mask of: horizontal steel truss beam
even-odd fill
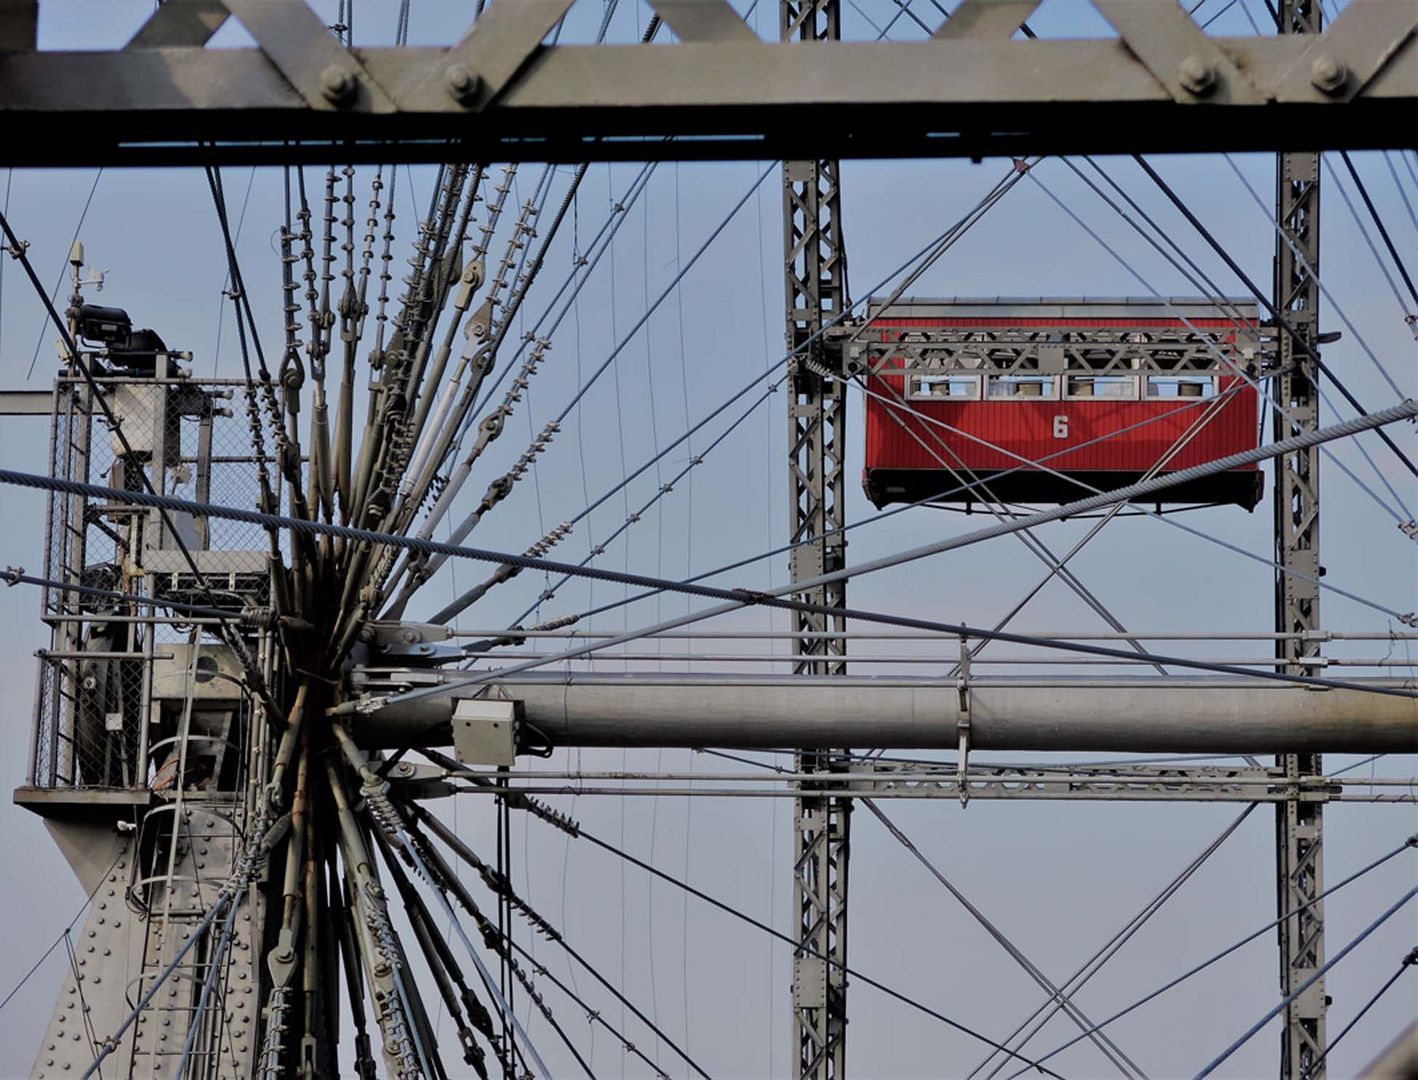
[[[812,780],[812,791],[847,798],[923,798],[1074,801],[1249,802],[1418,802],[1412,778],[1349,781],[1309,775],[1297,783],[1287,778],[1282,769],[1244,766],[1115,766],[1050,768],[981,764],[968,765],[962,780],[955,766],[932,770],[916,764],[863,763],[848,764],[848,772],[828,776],[787,772],[663,773],[601,773],[516,770],[507,775],[483,771],[449,772],[448,777],[492,785],[510,781],[513,791],[542,795],[567,794],[643,795],[690,794],[703,797],[792,797],[797,790],[783,785]],[[496,792],[478,785],[474,790]]]
[[[1401,146],[1418,104],[1418,10],[1410,0],[1354,0],[1323,35],[1209,38],[1169,0],[1093,0],[1120,36],[1114,39],[1011,40],[987,19],[926,41],[766,43],[735,18],[682,21],[662,12],[682,40],[674,44],[541,46],[546,28],[569,3],[495,5],[455,47],[373,48],[343,53],[300,0],[206,4],[231,9],[263,47],[205,50],[211,23],[176,24],[191,0],[180,0],[165,33],[142,33],[126,50],[103,52],[16,51],[0,55],[0,113],[8,137],[0,145],[0,165],[35,166],[261,161],[622,160],[946,156],[1279,149],[1299,143],[1321,149]]]
[[[1250,754],[1290,752],[1380,753],[1418,751],[1418,708],[1412,699],[1347,690],[1314,690],[1223,679],[973,681],[962,689],[955,680],[936,679],[787,676],[729,677],[654,674],[614,676],[528,674],[489,684],[488,693],[518,701],[530,739],[560,746],[809,748],[868,747],[955,749],[959,743],[963,704],[968,706],[969,746],[976,750]],[[359,737],[372,746],[448,745],[453,701],[446,695],[400,702],[352,719]],[[443,672],[379,672],[381,687],[437,683]],[[1377,685],[1402,685],[1395,680],[1372,680]]]
[[[915,330],[869,327],[862,332],[847,328],[829,337],[828,346],[842,349],[844,370],[854,373],[868,370],[888,374],[906,367],[916,372],[1016,373],[1069,371],[1094,374],[1152,372],[1167,374],[1192,372],[1233,373],[1238,366],[1254,376],[1275,356],[1273,346],[1253,335],[1227,342],[1230,332],[1200,333],[1146,329],[943,329]]]

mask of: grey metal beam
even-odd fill
[[[1283,920],[1278,927],[1281,994],[1288,999],[1298,987],[1310,985],[1285,1008],[1281,1036],[1280,1076],[1285,1080],[1316,1080],[1324,1075],[1327,998],[1323,979],[1311,979],[1324,964],[1324,904],[1314,898],[1323,891],[1323,810],[1319,804],[1286,803],[1277,807],[1277,910],[1302,912],[1295,920]],[[1308,355],[1317,345],[1319,329],[1320,153],[1288,150],[1277,157],[1276,247],[1274,305],[1295,331],[1279,336],[1279,375],[1273,395],[1279,406],[1272,428],[1280,439],[1313,431],[1319,427],[1318,371]],[[1275,623],[1277,632],[1302,634],[1320,627],[1320,448],[1310,447],[1277,459],[1274,468],[1275,576]],[[1278,29],[1282,40],[1312,41],[1322,29],[1323,5],[1317,0],[1280,0]],[[1277,641],[1277,671],[1303,671],[1320,653],[1320,642],[1300,636]],[[1297,783],[1323,769],[1318,753],[1302,752],[1281,755],[1276,762]]]
[[[810,159],[783,161],[786,343],[790,358],[788,406],[788,483],[790,538],[795,545],[788,562],[792,582],[811,581],[845,566],[845,512],[846,386],[842,380],[824,377],[828,368],[840,375],[840,354],[830,359],[821,342],[822,328],[840,317],[847,306],[847,267],[843,236],[838,161],[815,155]],[[801,1080],[841,1080],[846,1075],[848,858],[852,802],[815,792],[805,783],[794,803],[794,900],[798,924],[793,973],[793,1044],[799,1050],[796,1071]],[[825,631],[846,631],[845,617],[797,610],[791,614],[794,628],[805,636],[793,640],[794,672],[803,675],[845,676],[846,639],[823,636]],[[780,39],[795,49],[814,49],[840,42],[840,0],[780,0]],[[827,775],[846,768],[845,741],[824,752],[821,744],[803,743],[796,762],[800,773]],[[846,579],[794,591],[794,598],[830,609],[846,605]]]
[[[204,161],[439,161],[457,155],[489,160],[825,158],[1286,148],[1302,139],[1311,146],[1355,149],[1399,145],[1418,100],[1418,13],[1409,0],[1354,0],[1324,37],[1205,38],[1207,73],[1183,77],[1200,38],[1188,19],[1164,33],[1110,9],[1128,31],[1120,39],[1019,41],[980,31],[915,42],[760,42],[737,32],[729,39],[646,45],[535,45],[537,24],[519,38],[526,62],[469,66],[460,57],[492,30],[493,7],[460,47],[374,47],[347,54],[358,92],[332,101],[313,52],[306,72],[298,50],[272,57],[259,49],[206,50],[197,44],[144,48],[149,39],[172,41],[180,30],[143,34],[122,52],[0,52],[0,112],[10,136],[0,147],[0,165],[153,164]],[[1238,101],[1239,91],[1219,89],[1233,69],[1262,103]],[[40,138],[65,124],[85,133],[79,140]],[[456,60],[477,80],[448,81]]]
[[[493,682],[488,692],[520,701],[530,738],[544,737],[555,745],[633,747],[637,746],[956,748],[963,698],[955,680],[840,676],[526,675]],[[992,680],[967,687],[971,750],[1136,752],[1141,753],[1418,752],[1418,724],[1411,699],[1347,690],[1318,691],[1224,679],[1105,679]],[[372,746],[448,745],[453,699],[447,696],[400,703],[350,718],[357,736]],[[409,672],[412,682],[438,682],[441,672]],[[1400,686],[1399,680],[1365,680],[1377,686]]]
[[[36,46],[38,15],[38,0],[0,0],[0,52],[20,52],[33,50]]]
[[[1368,780],[1347,778],[1312,777],[1293,785],[1280,769],[1243,766],[1095,766],[1089,767],[971,764],[962,778],[954,768],[910,763],[867,763],[857,759],[849,772],[822,781],[822,791],[850,799],[975,799],[1027,801],[1277,802],[1290,800],[1415,804],[1412,777]],[[786,785],[809,777],[775,769],[721,773],[603,772],[519,767],[507,775],[486,769],[448,769],[410,764],[396,767],[389,779],[427,797],[446,791],[434,786],[444,780],[470,780],[474,786],[456,790],[496,794],[509,781],[514,791],[540,795],[562,794],[645,797],[668,794],[716,798],[786,798],[795,792]]]
[[[54,394],[52,390],[20,390],[0,391],[0,416],[51,416],[54,406]]]

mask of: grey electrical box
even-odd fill
[[[477,765],[509,766],[515,763],[515,734],[516,702],[494,699],[458,699],[455,704],[452,720],[452,730],[456,757],[463,763]]]

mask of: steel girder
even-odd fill
[[[1295,330],[1279,337],[1280,376],[1275,381],[1275,434],[1287,437],[1316,429],[1319,424],[1318,371],[1310,354],[1318,343],[1320,215],[1320,153],[1284,151],[1277,156],[1275,307]],[[1314,899],[1323,889],[1322,804],[1296,801],[1277,806],[1278,909],[1300,913],[1279,923],[1281,992],[1286,996],[1308,981],[1324,961],[1324,903]],[[1276,629],[1282,632],[1317,631],[1320,620],[1319,450],[1314,447],[1277,459],[1275,470],[1275,541],[1277,565],[1292,573],[1277,572],[1275,583]],[[1293,1000],[1284,1013],[1280,1075],[1285,1080],[1316,1079],[1324,1074],[1326,994],[1322,978]],[[1290,40],[1306,40],[1321,32],[1322,10],[1317,0],[1281,0],[1279,33]],[[1277,648],[1280,670],[1295,672],[1309,669],[1304,661],[1319,656],[1319,642],[1312,637],[1282,639]],[[1319,754],[1288,754],[1276,759],[1290,781],[1298,784],[1322,771]]]
[[[1225,341],[1226,332],[1195,334],[1151,330],[1142,332],[1090,329],[1075,332],[1070,340],[1058,340],[1065,335],[1049,330],[922,330],[870,328],[855,337],[849,329],[840,336],[848,371],[899,372],[903,367],[914,372],[1019,373],[1056,371],[1129,374],[1234,373],[1238,366],[1255,375],[1269,348],[1257,338],[1235,343]]]
[[[822,329],[842,316],[847,302],[846,255],[843,244],[838,161],[818,158],[783,162],[786,326],[790,361],[788,406],[790,539],[797,545],[790,556],[791,580],[805,580],[838,570],[845,564],[845,513],[846,385],[825,375],[832,360],[823,346]],[[838,1080],[845,1075],[847,917],[850,800],[813,794],[813,783],[805,781],[794,804],[794,897],[800,946],[793,955],[793,1044],[798,1051],[797,1075],[806,1080]],[[780,39],[794,48],[816,48],[840,38],[840,0],[781,0]],[[795,672],[809,675],[845,675],[845,640],[807,635],[794,640]],[[797,755],[798,772],[827,774],[846,767],[846,754],[812,748]],[[794,611],[794,629],[806,635],[845,630],[845,618]],[[793,594],[796,599],[831,607],[845,606],[846,580]]]
[[[175,0],[162,6],[122,51],[36,51],[32,4],[10,0],[0,32],[0,110],[9,136],[0,147],[0,164],[20,166],[311,160],[366,161],[825,158],[1284,149],[1302,139],[1312,146],[1356,148],[1398,145],[1418,103],[1418,10],[1410,0],[1353,0],[1323,35],[1210,38],[1171,0],[1092,0],[1119,36],[1107,39],[1013,40],[1011,35],[1034,4],[968,0],[930,40],[909,42],[761,41],[723,0],[655,0],[678,43],[544,46],[542,40],[572,0],[530,0],[492,5],[452,47],[342,49],[303,0]],[[256,48],[206,50],[205,43],[230,15],[256,39]]]

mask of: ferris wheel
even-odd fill
[[[98,158],[175,169],[67,174],[88,193],[63,259],[32,237],[69,224],[22,168],[6,186],[4,330],[42,317],[60,364],[2,400],[16,446],[47,443],[42,464],[2,463],[0,483],[44,497],[37,570],[8,565],[44,626],[26,776],[15,802],[44,817],[83,889],[79,913],[17,988],[57,987],[32,1076],[225,1077],[1147,1075],[1359,1072],[1411,1019],[1418,606],[1414,349],[1418,155],[1319,129],[1324,152],[1179,128],[1175,149],[1265,148],[1172,160],[1166,135],[990,129],[977,163],[842,159],[949,156],[919,131],[895,142],[843,105],[850,138],[798,128],[772,113],[765,161],[738,132],[765,63],[788,85],[822,54],[887,64],[905,41],[965,64],[1120,65],[1117,85],[1221,110],[1270,92],[1303,60],[1306,94],[1358,104],[1418,64],[1415,18],[1385,1],[1173,4],[861,3],[496,3],[469,13],[436,6],[176,1],[113,17],[116,75],[96,74],[134,87],[160,65],[199,111],[235,85],[264,99],[226,136],[181,138],[157,122]],[[417,126],[447,107],[488,117],[488,161]],[[266,133],[283,100],[372,126]],[[585,129],[651,84],[654,130]],[[704,63],[730,121],[684,102]],[[594,108],[554,131],[555,88]],[[1335,59],[1366,27],[1396,43]]]

